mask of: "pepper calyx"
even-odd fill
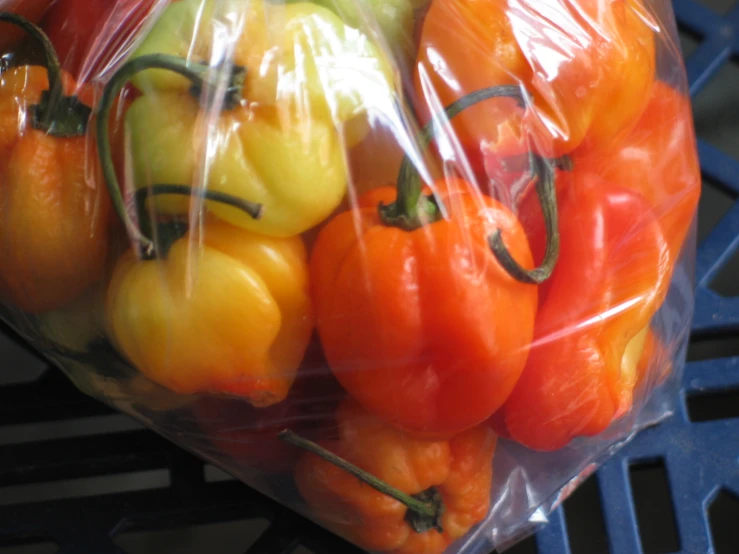
[[[420,228],[428,224],[433,223],[441,219],[442,213],[438,203],[437,198],[433,195],[424,196],[420,194],[415,206],[403,209],[397,201],[390,204],[380,204],[378,207],[379,216],[384,225],[396,227],[409,232]]]
[[[417,533],[421,534],[433,529],[437,530],[439,533],[443,533],[443,529],[441,520],[445,510],[445,508],[441,494],[436,487],[432,487],[424,491],[413,496],[413,498],[433,507],[433,515],[418,512],[410,509],[406,511],[405,520],[407,524]]]
[[[130,60],[120,67],[105,86],[98,108],[96,123],[98,153],[105,183],[107,187],[114,210],[124,225],[132,241],[137,244],[144,257],[156,256],[158,250],[155,243],[147,233],[147,218],[141,218],[138,227],[128,212],[119,184],[113,159],[111,142],[108,134],[110,117],[115,99],[131,77],[142,71],[150,69],[159,69],[168,70],[190,79],[194,86],[204,87],[218,86],[212,82],[218,72],[203,64],[194,65],[181,58],[164,54],[153,54]],[[230,205],[243,211],[253,218],[258,219],[262,214],[262,205],[231,195],[202,188],[196,188],[179,184],[160,184],[145,188],[137,198],[137,207],[141,215],[146,211],[140,207],[149,195],[172,194],[199,197]],[[233,87],[240,92],[246,73],[246,69],[233,66],[229,87]]]
[[[316,443],[297,435],[288,428],[277,434],[279,439],[318,456],[325,461],[345,471],[376,490],[400,502],[407,507],[408,512],[416,512],[419,518],[423,518],[423,526],[428,525],[427,521],[431,521],[431,526],[427,530],[440,525],[437,520],[443,512],[440,495],[438,499],[439,505],[433,503],[434,496],[431,501],[419,500],[414,496],[407,494],[392,486],[359,467],[344,459]],[[419,494],[426,495],[428,491]]]
[[[41,28],[23,17],[14,13],[6,12],[0,12],[0,21],[10,24],[22,29],[34,39],[41,46],[45,59],[45,67],[48,77],[48,89],[43,92],[39,103],[30,107],[31,115],[31,123],[34,128],[45,132],[56,137],[65,138],[85,135],[92,110],[80,102],[76,96],[64,96],[61,64],[54,47],[51,41]]]
[[[247,73],[247,68],[239,65],[235,65],[231,67],[225,89],[222,93],[222,108],[225,110],[232,110],[239,106],[243,98],[243,88],[246,81]],[[205,64],[199,64],[200,70],[193,72],[201,76],[201,79],[195,80],[192,85],[189,91],[192,96],[197,99],[203,98],[204,91],[208,91],[205,97],[215,96],[214,92],[219,88],[218,77],[223,68],[212,68]],[[216,77],[209,76],[208,73]]]
[[[173,244],[186,235],[190,227],[183,221],[176,219],[169,221],[156,223],[155,230],[152,234],[153,244],[153,248],[147,249],[140,246],[139,252],[141,259],[146,261],[166,259]]]
[[[88,123],[92,114],[92,108],[80,102],[76,96],[63,96],[53,99],[50,90],[44,91],[38,104],[30,106],[31,122],[32,127],[55,137],[64,138],[76,137],[85,135]]]

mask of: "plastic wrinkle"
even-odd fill
[[[0,0],[0,11],[23,15],[48,36],[54,49],[41,55],[39,38],[0,22],[0,318],[64,371],[77,387],[366,550],[396,554],[478,554],[504,549],[541,528],[576,488],[640,431],[673,415],[683,369],[694,302],[695,218],[701,180],[684,70],[668,0],[55,0]],[[65,139],[40,131],[32,116],[48,89],[61,90],[65,103],[40,109],[61,125],[76,116],[80,135]]]

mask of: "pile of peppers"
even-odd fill
[[[207,437],[203,455],[272,475],[290,475],[308,514],[364,549],[401,554],[440,554],[487,517],[492,505],[494,454],[500,439],[537,451],[554,451],[596,437],[640,408],[650,391],[670,376],[670,348],[654,324],[688,240],[700,192],[700,177],[688,97],[657,74],[661,23],[641,0],[315,0],[129,0],[118,2],[0,0],[0,44],[0,215],[0,299],[5,313],[33,328],[46,349],[83,362],[102,348],[128,368],[127,394],[170,399],[148,404],[149,412],[188,413]]]

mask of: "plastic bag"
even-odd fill
[[[275,2],[264,0],[132,0],[116,2],[57,0],[46,14],[31,0],[0,0],[3,63],[0,84],[0,284],[3,318],[67,373],[77,386],[367,550],[410,554],[475,553],[506,547],[536,528],[576,485],[637,431],[669,415],[680,378],[693,302],[694,217],[700,185],[690,107],[669,4],[636,0],[335,0]],[[33,15],[42,30],[9,12]]]

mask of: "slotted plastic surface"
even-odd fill
[[[8,330],[0,339],[0,357],[18,382],[0,386],[0,552],[53,552],[55,543],[63,554],[129,554],[115,540],[127,534],[245,520],[269,520],[269,526],[255,539],[245,537],[241,551],[250,554],[332,553],[353,554],[359,550],[245,486],[216,475],[201,462],[152,433],[122,421],[107,408],[82,395],[58,371],[52,370],[12,341],[18,340]],[[586,554],[656,554],[643,547],[631,472],[636,465],[655,463],[665,471],[679,554],[729,554],[713,543],[708,511],[717,497],[739,498],[739,419],[730,402],[739,402],[739,356],[687,363],[681,401],[674,417],[638,435],[596,474],[608,549]],[[739,296],[719,295],[710,286],[739,253],[739,204],[736,200],[699,244],[697,260],[697,293],[693,335],[702,342],[739,335]],[[688,0],[675,0],[674,6],[679,26],[692,35],[686,61],[692,96],[696,97],[739,52],[739,4],[725,12]],[[532,541],[513,549],[519,552],[546,554],[578,554],[573,545],[595,543],[569,539],[576,533],[589,532],[571,524],[579,520],[568,513],[569,530],[561,507]],[[720,186],[734,200],[739,194],[739,161],[699,136],[699,151],[704,179]],[[719,393],[728,395],[729,413],[713,417],[689,417],[688,401],[696,396]],[[731,512],[721,524],[723,529],[737,529],[739,513]],[[739,90],[733,88],[722,93],[737,96]],[[219,554],[218,543],[208,549]]]

